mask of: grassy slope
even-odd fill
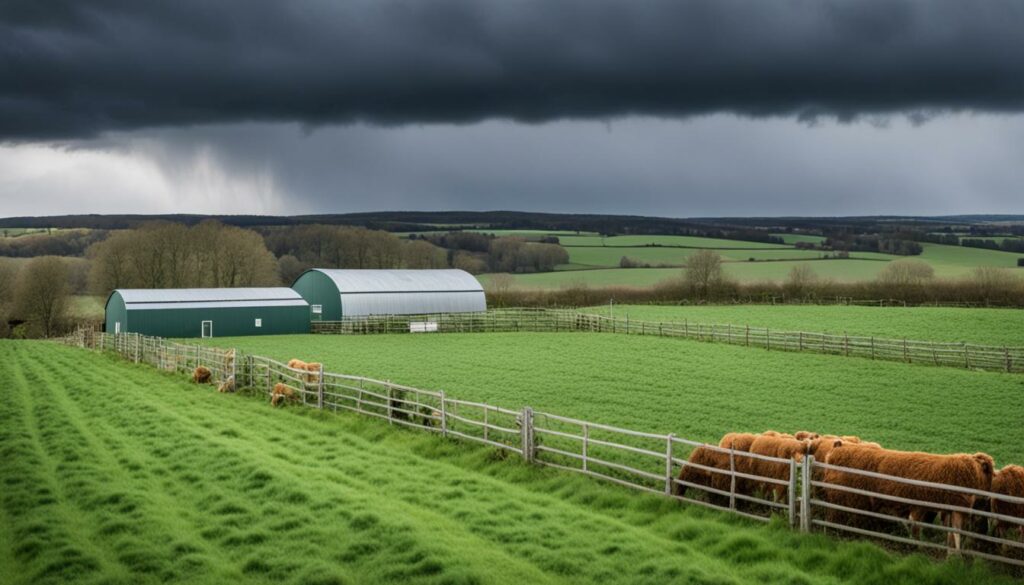
[[[1012,309],[974,309],[918,307],[913,308],[840,306],[783,305],[641,306],[615,306],[615,316],[654,321],[683,321],[754,326],[793,331],[845,333],[857,335],[941,341],[959,341],[982,344],[1024,346],[1024,311]],[[607,315],[609,311],[606,305],[583,310],[590,312]]]
[[[29,342],[0,342],[0,374],[8,383],[8,395],[0,404],[0,481],[0,582],[7,583],[378,583],[658,583],[731,584],[773,582],[802,583],[969,583],[1012,582],[988,573],[982,564],[932,563],[920,557],[894,557],[870,545],[803,536],[779,526],[753,527],[740,520],[511,461],[497,462],[490,450],[458,444],[425,434],[394,430],[376,421],[269,408],[264,402],[187,385],[182,378],[71,349]]]
[[[724,432],[809,429],[840,434],[858,434],[895,448],[931,450],[937,452],[989,452],[1001,462],[1024,463],[1024,426],[1017,424],[1024,401],[1024,376],[820,355],[775,352],[715,343],[591,333],[511,333],[373,336],[297,336],[221,339],[214,342],[281,359],[296,357],[326,363],[328,370],[364,375],[430,389],[441,389],[457,397],[516,408],[528,405],[536,409],[639,430],[674,433],[695,440],[716,441]]]
[[[1018,259],[1022,255],[999,251],[965,247],[923,243],[924,251],[918,258],[926,261],[934,267],[937,276],[945,276],[954,277],[969,274],[972,269],[979,266],[993,266],[1007,268],[1014,268]]]

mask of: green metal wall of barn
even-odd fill
[[[342,319],[342,308],[338,289],[333,280],[321,272],[314,270],[309,270],[302,274],[292,285],[292,289],[299,293],[310,305],[311,320],[336,321]],[[319,305],[323,308],[320,314],[313,312],[313,305]]]
[[[107,301],[105,319],[106,331],[113,333],[117,330],[117,322],[121,323],[120,332],[172,338],[202,338],[202,321],[212,321],[212,337],[310,333],[309,307],[305,304],[277,306],[220,306],[197,308],[134,308],[126,303],[116,290]],[[256,319],[260,319],[260,327],[256,326]]]
[[[121,323],[120,327],[123,332],[128,331],[125,329],[127,322],[127,313],[125,303],[119,292],[115,291],[108,297],[105,309],[105,331],[111,333],[118,332],[117,323]]]

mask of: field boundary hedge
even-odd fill
[[[494,447],[521,456],[526,462],[546,466],[764,522],[781,512],[791,528],[809,532],[815,528],[913,546],[926,551],[967,555],[1024,568],[1024,542],[989,534],[988,525],[996,521],[1024,528],[1024,518],[951,503],[969,497],[1000,501],[1007,505],[1024,505],[1024,499],[985,491],[914,480],[817,462],[811,454],[801,459],[779,458],[719,447],[667,434],[638,431],[533,410],[527,405],[518,410],[454,398],[441,391],[432,391],[359,376],[326,372],[321,365],[314,369],[294,368],[270,358],[242,353],[237,350],[182,343],[130,333],[116,335],[81,329],[57,341],[71,346],[115,353],[118,357],[171,372],[190,373],[200,366],[208,368],[222,389],[248,389],[270,398],[282,385],[291,391],[290,403],[322,410],[343,410],[384,420],[392,424]],[[890,508],[870,509],[851,508],[833,502],[830,494],[856,493],[875,501],[890,502],[968,518],[965,522],[948,525],[909,519]],[[920,500],[828,482],[827,469],[922,488]],[[688,458],[698,449],[728,458],[728,466],[706,466]],[[767,463],[773,474],[759,474],[739,462]],[[766,489],[755,492],[738,489],[739,482],[763,484]],[[920,538],[903,537],[898,532],[910,528],[920,531]],[[707,482],[682,473],[687,469],[703,473]],[[963,537],[971,537],[971,547],[960,546]],[[697,490],[703,498],[688,496],[688,490]],[[886,530],[876,524],[878,520],[888,522]],[[866,528],[864,518],[876,521]]]
[[[1015,373],[1024,373],[1024,347],[996,346],[864,336],[839,335],[816,332],[791,331],[741,325],[693,322],[660,322],[610,317],[565,309],[522,308],[489,310],[485,313],[468,313],[370,316],[334,321],[312,322],[312,332],[323,334],[387,334],[417,331],[469,333],[474,332],[598,332],[648,336],[681,338],[763,348],[769,351],[794,351],[982,370]]]

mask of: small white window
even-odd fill
[[[255,327],[258,328],[262,327],[262,319],[260,318],[255,318]]]
[[[322,305],[316,304],[315,305],[311,305],[311,310],[313,314],[322,314]]]

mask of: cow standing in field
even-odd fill
[[[992,480],[991,491],[998,494],[1019,498],[1024,498],[1024,467],[1017,465],[1007,465],[994,474]],[[991,498],[991,511],[997,514],[1024,519],[1024,504],[1004,501],[996,498]],[[993,521],[995,534],[1000,537],[1005,537],[1006,530],[1011,526],[1016,526],[1019,538],[1024,541],[1024,524],[1014,524],[1010,522],[995,519]]]
[[[683,466],[678,477],[679,481],[727,492],[731,487],[730,464],[730,454],[710,447],[698,446],[691,452],[687,464]],[[749,433],[726,433],[717,445],[721,449],[729,449],[733,451],[733,467],[740,472],[749,467],[749,458],[738,454],[748,452],[757,435]],[[709,492],[709,501],[723,506],[725,496]],[[674,492],[678,495],[685,495],[688,486],[677,484]],[[694,465],[723,470],[723,474],[696,467]],[[741,481],[737,479],[737,492],[741,492]]]
[[[827,464],[914,480],[985,491],[991,489],[994,464],[992,458],[985,453],[942,455],[918,452],[907,452],[850,445],[845,445],[828,453]],[[853,508],[886,513],[899,517],[905,517],[914,522],[926,521],[928,515],[945,512],[926,504],[933,503],[972,509],[976,498],[972,495],[938,488],[924,487],[887,479],[870,477],[840,470],[828,470],[824,476],[827,483],[873,492],[881,495],[926,502],[921,504],[910,504],[881,497],[872,497],[836,489],[826,489],[829,502]],[[965,517],[963,511],[948,512],[950,526],[958,530],[963,529]],[[958,549],[962,546],[960,533],[950,533],[947,539],[948,545]],[[920,534],[920,526],[914,525],[911,533],[917,538]]]
[[[194,383],[201,384],[206,384],[210,382],[212,377],[212,372],[210,369],[203,366],[198,366],[193,370],[192,380]]]

